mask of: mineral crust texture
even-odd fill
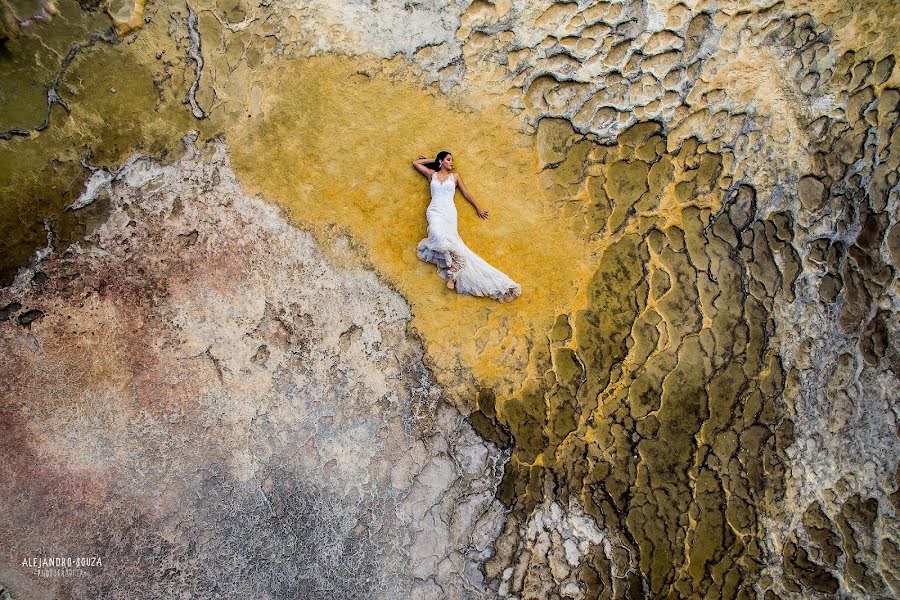
[[[900,597],[898,393],[900,380],[900,8],[894,0],[621,0],[264,1],[0,0],[0,424],[3,428],[0,586],[14,598],[99,597],[443,598],[562,599],[688,598],[781,600]],[[414,252],[425,231],[426,185],[408,162],[446,149],[491,220],[482,221],[461,201],[458,227],[469,245],[523,285],[523,297],[504,305],[454,294]],[[28,557],[102,555],[104,565],[79,578],[41,578],[26,566]]]

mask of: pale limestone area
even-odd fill
[[[584,557],[594,548],[610,559],[611,542],[597,527],[593,519],[584,513],[578,502],[573,500],[568,511],[556,502],[547,502],[533,511],[524,527],[522,534],[523,547],[515,550],[514,554],[516,562],[502,571],[499,597],[512,600],[521,597],[551,596],[557,589],[564,597],[579,600],[589,597],[577,577],[578,570],[582,565]],[[511,589],[524,590],[518,595],[509,593]]]
[[[289,225],[272,206],[244,195],[229,166],[224,143],[214,142],[199,150],[189,135],[185,157],[169,166],[136,156],[114,172],[96,171],[75,206],[79,211],[105,203],[106,221],[79,243],[38,255],[2,298],[29,297],[27,311],[42,311],[25,335],[15,319],[2,323],[2,370],[17,375],[2,385],[4,397],[13,398],[33,437],[16,452],[24,461],[4,465],[4,479],[23,476],[31,481],[17,501],[45,503],[38,486],[56,481],[49,512],[5,551],[27,557],[46,544],[101,557],[116,568],[73,588],[81,598],[123,587],[145,597],[227,593],[260,598],[275,590],[289,597],[392,598],[478,598],[487,590],[480,569],[505,515],[494,495],[505,459],[495,446],[481,439],[446,400],[422,363],[421,345],[405,331],[411,314],[405,302],[370,272],[338,270],[323,257],[310,235]],[[149,521],[153,528],[98,549],[85,533],[93,527],[107,528],[124,517]],[[35,586],[7,571],[6,584],[20,586],[18,598],[54,597],[61,587]],[[23,520],[23,504],[0,515],[0,528],[9,536]],[[91,473],[93,486],[79,492],[59,476]],[[146,575],[175,564],[179,577],[162,584]],[[32,281],[38,271],[58,282],[39,290]],[[278,560],[284,578],[273,588],[271,561]],[[15,499],[7,487],[3,501],[8,508]],[[137,364],[126,360],[136,350],[143,356]],[[76,335],[71,344],[59,344],[60,337]],[[22,430],[5,442],[12,449]],[[39,467],[23,457],[41,457]],[[132,306],[121,300],[137,294]]]

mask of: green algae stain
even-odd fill
[[[575,328],[578,353],[585,366],[586,384],[579,392],[580,399],[589,410],[599,394],[609,383],[609,376],[614,364],[622,359],[627,351],[625,344],[638,310],[638,301],[634,292],[643,275],[643,267],[639,252],[640,238],[635,235],[628,235],[610,246],[603,255],[600,268],[592,281],[588,291],[588,308],[576,315]]]
[[[18,38],[6,57],[0,57],[0,71],[9,77],[0,96],[0,117],[3,127],[32,131],[43,121],[48,87],[52,85],[62,59],[70,50],[74,51],[56,89],[69,111],[54,103],[49,127],[28,137],[14,136],[0,143],[0,285],[10,284],[18,268],[25,264],[36,248],[47,245],[49,229],[55,247],[76,240],[82,216],[63,210],[77,198],[91,172],[80,163],[96,167],[116,167],[134,153],[175,158],[183,151],[181,137],[193,128],[208,137],[218,131],[215,121],[196,121],[179,97],[161,93],[158,84],[163,63],[154,58],[154,49],[171,50],[172,40],[148,28],[135,44],[90,41],[92,33],[109,29],[108,17],[82,12],[74,1],[60,4],[62,17],[49,23],[39,38]],[[36,53],[47,53],[36,62],[24,59]],[[29,85],[32,92],[18,94]]]
[[[770,248],[765,220],[753,222],[752,215],[737,228],[722,210],[746,195],[729,189],[721,155],[708,153],[692,138],[669,154],[657,124],[642,124],[623,134],[618,146],[591,149],[582,179],[585,212],[599,211],[603,217],[584,216],[606,230],[598,267],[585,292],[585,308],[559,317],[531,354],[532,371],[552,375],[530,381],[520,393],[495,402],[496,422],[509,428],[515,441],[500,495],[521,516],[543,501],[548,490],[560,498],[578,497],[588,511],[628,548],[637,561],[625,560],[638,574],[627,582],[623,595],[663,597],[730,597],[752,591],[753,575],[759,571],[758,539],[763,535],[758,516],[766,512],[766,499],[782,485],[784,469],[772,468],[769,480],[760,476],[763,464],[777,465],[785,459],[774,444],[780,433],[776,389],[770,378],[783,379],[779,366],[770,360],[766,334],[768,315],[763,304],[746,293],[748,281],[769,297],[778,291],[782,274],[760,249],[748,266],[735,260],[743,230],[762,231],[754,244]],[[548,161],[561,145],[572,142],[564,126],[554,122],[546,134]],[[597,570],[587,569],[583,580],[598,598],[612,594]],[[597,554],[590,563],[610,569],[605,557]],[[560,174],[566,187],[571,175]]]

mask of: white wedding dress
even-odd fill
[[[489,297],[503,302],[511,300],[521,295],[521,286],[469,249],[458,234],[456,208],[454,203],[455,181],[452,174],[443,182],[439,181],[435,172],[430,181],[431,201],[426,212],[428,237],[424,239],[418,244],[417,251],[419,258],[438,266],[438,274],[445,280],[452,276],[457,292],[476,296]],[[457,269],[455,273],[451,272],[451,268]]]

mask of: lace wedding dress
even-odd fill
[[[452,175],[442,182],[438,178],[435,172],[430,181],[431,201],[426,212],[428,237],[424,239],[418,244],[417,253],[420,259],[438,265],[438,275],[445,280],[452,277],[457,292],[476,296],[489,297],[502,302],[508,301],[521,295],[521,287],[505,274],[489,264],[467,247],[459,235],[457,227],[457,211],[454,203],[455,181]]]

